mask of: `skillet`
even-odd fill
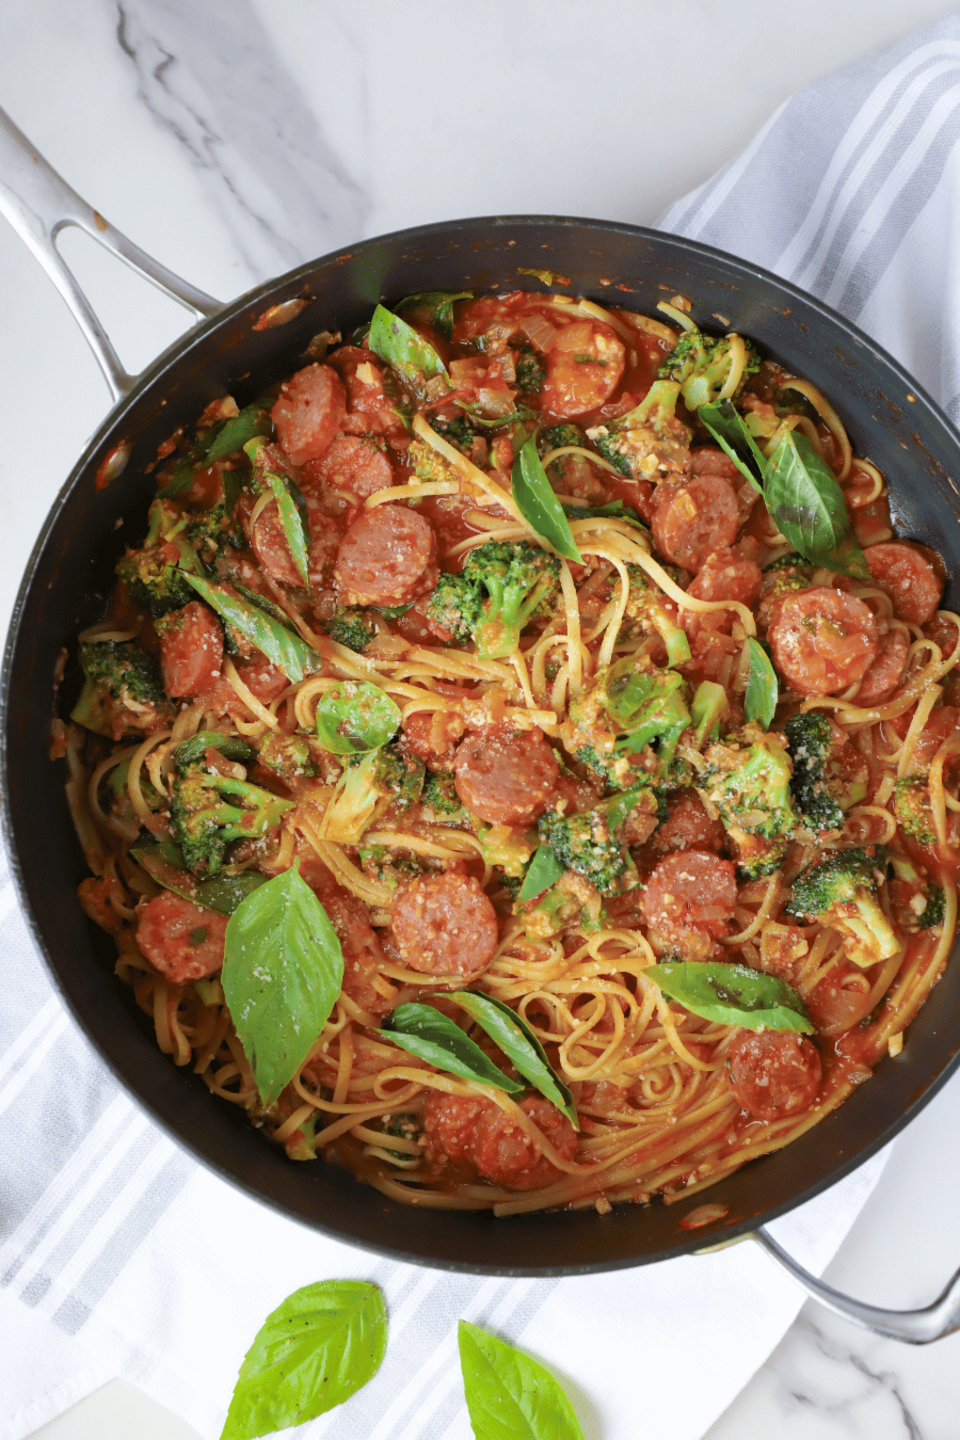
[[[604,1218],[592,1211],[520,1216],[502,1222],[485,1213],[423,1211],[392,1202],[332,1164],[294,1164],[257,1134],[233,1107],[216,1104],[198,1078],[177,1069],[157,1050],[149,1023],[115,977],[113,940],[83,917],[75,889],[87,871],[66,810],[63,763],[50,763],[48,749],[54,671],[79,630],[99,617],[127,536],[143,532],[157,448],[180,424],[189,425],[210,401],[232,393],[241,406],[296,368],[311,338],[323,329],[349,333],[368,318],[375,304],[421,291],[544,289],[544,281],[527,272],[548,270],[573,281],[564,291],[654,314],[657,301],[681,292],[704,328],[735,329],[822,389],[840,413],[856,450],[876,463],[889,480],[896,531],[937,548],[948,564],[947,606],[960,605],[960,437],[940,409],[893,360],[841,316],[766,271],[711,248],[659,232],[603,221],[543,216],[492,216],[424,226],[372,239],[300,267],[223,307],[178,279],[103,222],[39,157],[0,111],[0,205],[62,289],[100,361],[117,402],[81,456],[47,518],[27,566],[11,622],[0,682],[0,754],[4,828],[16,880],[35,940],[77,1022],[122,1083],[172,1136],[219,1174],[285,1214],[334,1236],[407,1261],[491,1274],[568,1275],[651,1263],[745,1237],[759,1238],[819,1298],[865,1325],[918,1342],[960,1326],[960,1287],[924,1311],[897,1318],[834,1295],[784,1257],[761,1226],[839,1180],[887,1143],[941,1087],[960,1063],[960,968],[956,956],[910,1029],[907,1046],[827,1119],[783,1151],[755,1162],[711,1189],[708,1198],[726,1213],[706,1229],[683,1228],[692,1204],[618,1207]],[[65,224],[78,225],[203,319],[135,380],[125,375],[97,320],[61,263],[52,241]],[[74,676],[69,664],[62,689],[68,700]]]

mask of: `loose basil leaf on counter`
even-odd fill
[[[341,990],[344,961],[338,936],[317,897],[301,877],[296,864],[247,895],[227,922],[222,980],[225,998],[264,1106],[273,1104],[302,1064],[321,1031]]]
[[[427,322],[433,325],[448,340],[452,339],[453,323],[453,305],[457,300],[473,298],[473,292],[425,292],[405,297],[396,307],[398,311],[424,311]]]
[[[185,578],[208,605],[258,649],[295,684],[321,667],[321,659],[296,631],[238,595],[201,577],[182,571]]]
[[[698,1016],[715,1022],[752,1029],[764,1028],[812,1033],[814,1029],[799,994],[782,979],[747,966],[717,962],[664,961],[643,970],[643,976],[657,984],[664,994]]]
[[[548,480],[536,448],[535,438],[531,437],[522,447],[514,463],[512,473],[512,495],[524,519],[563,556],[578,563],[583,563],[565,514]]]
[[[777,674],[769,657],[761,642],[751,636],[747,641],[749,660],[749,674],[745,697],[745,716],[748,721],[758,721],[766,731],[774,718],[779,696],[779,684]]]
[[[434,347],[409,324],[382,305],[378,305],[373,314],[369,334],[369,347],[371,351],[413,383],[446,373],[446,367]]]
[[[382,1296],[376,1285],[354,1281],[320,1281],[290,1294],[265,1320],[242,1362],[220,1440],[249,1440],[304,1423],[346,1401],[375,1375],[384,1357],[387,1339],[387,1316]]]
[[[447,997],[467,1012],[495,1042],[524,1078],[568,1118],[575,1129],[579,1131],[579,1119],[572,1094],[553,1069],[537,1037],[527,1022],[507,1005],[489,996],[469,991],[456,991]]]
[[[155,844],[143,844],[132,847],[130,854],[159,885],[201,906],[226,916],[232,915],[245,897],[267,881],[267,877],[254,870],[241,871],[234,874],[223,872],[209,879],[198,881],[186,870],[178,847],[169,839]]]
[[[336,754],[359,754],[378,749],[393,737],[400,725],[401,713],[398,707],[380,687],[370,682],[341,681],[323,693],[316,709],[316,730],[318,739],[324,748]]]
[[[391,1013],[380,1033],[384,1037],[438,1068],[465,1080],[493,1086],[509,1093],[516,1093],[524,1088],[522,1083],[508,1078],[460,1028],[455,1022],[431,1006],[415,1003],[403,1004]]]
[[[699,406],[697,415],[717,443],[742,473],[758,490],[762,489],[759,477],[763,475],[767,461],[741,416],[731,401],[727,399],[713,404]]]
[[[565,873],[565,868],[548,845],[540,845],[533,857],[527,870],[518,893],[518,900],[525,901],[533,899],[545,892]]]
[[[852,526],[842,490],[833,473],[806,436],[794,430],[787,432],[766,464],[764,475],[764,495],[767,507],[777,527],[794,548],[814,564],[860,578],[870,579],[863,553]]]
[[[237,415],[224,421],[213,435],[205,450],[201,447],[206,464],[211,465],[240,449],[257,436],[269,436],[273,431],[273,423],[270,413],[270,402],[258,401],[240,410]]]
[[[584,1440],[583,1432],[572,1406],[557,1381],[543,1366],[512,1346],[478,1327],[461,1320],[458,1329],[459,1350],[466,1402],[475,1440]]]

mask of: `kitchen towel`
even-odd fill
[[[794,1319],[803,1295],[753,1246],[602,1276],[555,1280],[486,1279],[409,1267],[333,1242],[286,1221],[208,1174],[168,1140],[120,1089],[67,1016],[32,946],[6,869],[0,889],[0,1440],[18,1440],[112,1376],[124,1376],[190,1421],[204,1436],[217,1437],[240,1359],[262,1319],[289,1291],[322,1278],[370,1279],[383,1287],[390,1315],[390,1343],[380,1375],[349,1403],[303,1428],[304,1440],[469,1440],[456,1357],[455,1329],[460,1316],[487,1326],[544,1361],[564,1383],[590,1440],[628,1440],[636,1434],[636,1369],[642,1354],[645,1432],[696,1440],[736,1395]],[[662,217],[662,228],[702,240],[763,264],[828,301],[889,348],[950,411],[960,418],[960,346],[944,315],[953,314],[960,267],[950,263],[960,195],[960,17],[950,17],[805,89],[782,106],[742,155]],[[821,1272],[854,1221],[879,1172],[879,1159],[772,1227],[777,1238],[809,1269]],[[687,1384],[689,1356],[696,1355],[698,1385]]]

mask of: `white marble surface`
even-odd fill
[[[491,212],[556,212],[646,222],[735,153],[777,104],[800,85],[951,10],[938,0],[809,0],[801,7],[773,7],[757,0],[721,7],[713,0],[598,0],[589,6],[558,0],[394,4],[309,0],[87,0],[5,0],[0,9],[0,103],[77,190],[159,259],[220,299],[352,239],[424,221]],[[752,1382],[709,1432],[709,1440],[773,1433],[785,1440],[945,1440],[958,1434],[960,1338],[915,1350],[871,1337],[809,1306]],[[50,502],[107,406],[106,390],[83,340],[46,277],[0,221],[0,390],[4,441],[0,451],[0,620],[5,627],[21,569]],[[931,1300],[960,1259],[954,1216],[960,1181],[960,1081],[954,1080],[897,1143],[891,1163],[826,1278],[867,1300],[906,1307]],[[182,328],[181,312],[101,257],[94,246],[73,237],[67,247],[131,370],[141,366]],[[196,1433],[124,1382],[115,1382],[39,1432],[49,1440],[108,1440],[136,1433],[148,1440],[182,1440]]]

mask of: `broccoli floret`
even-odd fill
[[[420,798],[424,782],[425,768],[421,762],[401,756],[395,744],[391,743],[359,756],[350,756],[323,818],[323,837],[344,844],[358,844],[363,834],[390,806],[405,810]]]
[[[416,855],[394,851],[383,845],[368,847],[362,847],[357,851],[361,866],[365,873],[392,890],[396,890],[401,883],[423,873],[423,867]]]
[[[515,373],[515,383],[518,390],[525,393],[535,393],[540,391],[546,378],[546,368],[534,350],[526,345],[516,346]]]
[[[143,546],[126,554],[117,564],[117,575],[123,580],[134,603],[155,618],[183,606],[197,597],[182,572],[201,573],[201,566],[187,532],[191,522],[190,515],[168,499],[158,498],[152,502],[148,514],[148,529]]]
[[[428,613],[433,620],[450,631],[454,639],[460,642],[473,638],[482,659],[504,658],[517,648],[522,630],[534,617],[548,610],[558,586],[560,561],[548,552],[525,542],[509,543],[492,541],[470,550],[461,575],[442,575],[428,602]]]
[[[555,449],[572,446],[585,446],[585,436],[578,426],[570,422],[565,422],[542,430],[537,437],[537,448],[541,457]]]
[[[898,937],[879,902],[878,887],[882,880],[883,855],[863,848],[853,848],[837,852],[806,868],[794,881],[791,898],[786,907],[787,913],[798,918],[818,921],[839,931],[844,938],[846,955],[857,965],[866,967],[891,958],[900,948]]]
[[[226,862],[226,849],[233,841],[258,839],[277,824],[293,803],[247,781],[236,773],[237,768],[254,760],[256,751],[243,741],[214,732],[201,732],[179,745],[173,754],[175,772],[171,810],[171,830],[186,865],[196,876],[210,877],[219,873]]]
[[[673,783],[677,746],[681,735],[692,721],[685,701],[686,685],[679,673],[650,666],[641,670],[633,657],[628,657],[601,671],[570,704],[570,724],[563,739],[569,751],[600,774],[612,789],[639,783],[635,766],[645,770],[645,784]]]
[[[130,732],[148,732],[173,715],[173,707],[164,692],[155,662],[139,645],[131,641],[89,641],[81,644],[79,657],[85,680],[81,693],[71,712],[70,719],[94,732],[117,739]]]
[[[898,780],[894,788],[893,803],[894,812],[902,833],[924,848],[934,849],[937,842],[928,777],[921,773]]]
[[[453,481],[457,474],[455,466],[432,446],[419,439],[414,439],[408,450],[410,464],[417,478],[425,483]],[[434,422],[434,428],[459,449],[469,455],[472,448],[473,438],[471,433],[468,438],[458,431],[455,437],[449,433],[460,422],[452,421],[442,428],[438,422]]]
[[[579,878],[568,873],[534,901],[514,901],[513,912],[523,917],[528,939],[543,940],[574,927],[586,934],[596,931],[602,924],[602,912],[599,897],[594,895],[588,911],[584,905],[584,897],[576,893],[578,887],[593,893]]]
[[[890,882],[891,903],[902,929],[911,932],[937,927],[943,923],[945,902],[944,888],[930,877],[926,870],[905,856],[890,855],[890,862],[895,877]]]
[[[649,633],[653,631],[660,635],[666,647],[668,666],[683,665],[691,659],[688,638],[669,611],[664,596],[650,581],[641,567],[628,564],[629,589],[621,634]]]
[[[368,611],[360,607],[337,608],[332,617],[323,623],[324,632],[333,640],[356,653],[362,653],[376,635],[376,627],[369,617]]]
[[[828,717],[817,711],[792,715],[786,722],[785,727],[793,768],[791,794],[805,828],[820,837],[843,829],[844,812],[866,796],[868,775],[866,763],[838,734]]]
[[[587,434],[602,455],[622,473],[634,479],[653,481],[683,472],[688,457],[692,430],[675,415],[681,387],[676,381],[656,380],[642,402],[624,416],[588,430]]]
[[[428,771],[425,777],[421,798],[421,804],[425,813],[422,818],[441,824],[458,824],[467,822],[467,814],[456,791],[454,774],[449,771]]]
[[[695,410],[704,404],[711,404],[720,399],[732,399],[738,394],[747,376],[757,373],[760,367],[760,357],[750,342],[731,336],[716,337],[705,335],[693,328],[682,335],[671,353],[657,371],[660,378],[679,382],[682,399],[689,410]],[[742,371],[732,388],[730,384],[733,373],[735,339],[745,347],[746,356]]]
[[[466,455],[470,457],[476,435],[466,415],[462,414],[448,420],[436,415],[431,421],[432,428],[452,445]],[[419,444],[424,442],[413,441],[411,451]],[[448,470],[452,469],[447,462],[442,462],[448,465]],[[418,476],[422,473],[417,469]]]
[[[639,810],[642,816],[653,817],[657,812],[657,800],[648,786],[640,785],[607,800],[590,811],[562,815],[547,811],[538,822],[539,836],[565,867],[583,876],[602,894],[618,893],[620,879],[629,867],[626,845],[628,840],[627,824]]]
[[[791,835],[799,822],[790,791],[792,768],[783,737],[776,734],[765,734],[756,725],[746,725],[740,732],[708,746],[704,754],[706,766],[695,782],[698,793],[711,814],[718,815],[737,851],[738,865],[746,878],[756,878],[773,873],[782,863]]]

